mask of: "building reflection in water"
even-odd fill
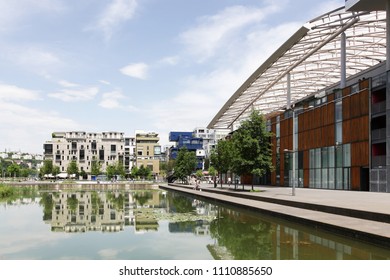
[[[209,204],[179,196],[173,196],[167,197],[166,192],[154,191],[146,191],[120,192],[97,192],[92,191],[76,192],[60,192],[44,193],[41,200],[44,207],[44,219],[46,223],[50,224],[52,232],[69,232],[67,233],[94,231],[111,232],[116,232],[123,231],[126,226],[132,226],[136,232],[158,231],[159,224],[158,220],[169,220],[169,231],[173,233],[176,232],[190,232],[201,235],[208,235],[209,222],[215,218],[215,212],[214,207]]]
[[[69,233],[95,231],[108,232],[115,232],[124,231],[125,227],[133,227],[135,232],[139,233],[159,230],[159,221],[168,221],[168,229],[171,234],[184,233],[190,233],[201,236],[209,236],[214,241],[206,247],[215,259],[365,259],[390,259],[390,250],[356,242],[352,240],[270,217],[262,216],[216,205],[171,193],[153,190],[144,191],[114,192],[94,191],[72,192],[50,192],[42,194],[41,203],[44,207],[44,221],[50,225],[53,232],[65,232]]]

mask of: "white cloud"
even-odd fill
[[[103,94],[102,97],[102,101],[98,104],[102,107],[107,109],[111,109],[120,108],[121,106],[120,100],[124,98],[124,95],[119,91],[114,91],[112,92],[108,92]]]
[[[23,88],[12,85],[0,83],[0,100],[1,102],[10,101],[25,101],[36,100],[40,99],[39,93],[36,91]]]
[[[69,89],[63,89],[57,92],[51,93],[48,94],[49,97],[55,98],[65,102],[87,101],[94,99],[97,94],[99,90],[97,87],[87,87],[89,88]]]
[[[119,109],[133,112],[138,110],[137,108],[131,105],[124,105],[124,100],[126,100],[126,96],[119,90],[103,93],[101,102],[99,104],[102,108],[109,109]]]
[[[229,27],[225,26],[225,31],[220,31],[231,35],[229,46],[220,46],[218,40],[212,42],[213,46],[208,49],[204,45],[205,54],[204,59],[209,54],[214,54],[210,62],[213,67],[210,71],[205,68],[203,73],[189,77],[182,83],[180,91],[172,98],[163,100],[151,108],[150,117],[155,127],[163,131],[170,131],[178,129],[192,129],[197,126],[207,126],[223,105],[255,70],[284,42],[300,27],[303,23],[289,22],[283,22],[278,25],[268,26],[263,22],[253,18],[247,22],[241,18],[246,8],[241,10],[233,24]],[[227,15],[227,11],[232,12],[235,8],[226,10],[208,18],[215,19],[215,23],[224,20],[219,16]],[[252,13],[260,16],[272,8],[268,7]],[[209,37],[219,28],[211,26]],[[201,30],[206,38],[207,29],[205,23]],[[234,25],[240,32],[232,32]],[[223,48],[223,52],[215,51],[219,47]],[[199,43],[199,47],[203,49],[203,44]],[[194,44],[190,46],[196,49],[194,40]],[[278,10],[274,6],[274,11]]]
[[[65,64],[59,55],[54,52],[47,47],[35,44],[29,44],[15,45],[11,44],[9,45],[4,45],[0,46],[0,58],[10,65],[14,65],[26,71],[32,72],[49,79],[51,78],[51,72],[61,69]]]
[[[172,65],[176,65],[179,61],[180,60],[179,56],[168,56],[170,57],[165,57],[160,60],[159,63],[164,64]]]
[[[110,39],[115,29],[122,23],[127,21],[132,18],[134,14],[137,7],[137,0],[113,0],[106,8],[98,21],[97,25],[98,29],[99,29],[103,32],[106,39]]]
[[[72,83],[65,80],[61,80],[57,83],[60,85],[64,87],[70,88],[77,87],[80,85],[73,83]]]
[[[48,14],[61,12],[66,9],[64,3],[60,0],[15,0],[11,1],[7,0],[0,0],[0,32],[10,32],[17,27],[18,24],[28,19],[32,16],[36,14],[46,13]]]
[[[149,68],[147,64],[143,63],[133,63],[135,64],[130,64],[120,69],[120,72],[123,74],[131,77],[145,80],[147,77],[148,68]]]
[[[104,80],[99,80],[99,82],[105,85],[110,85],[112,84],[108,81]]]
[[[32,104],[26,106],[16,103],[17,101],[28,100],[32,102],[38,99],[33,95],[26,99],[20,98],[19,100],[16,98],[12,99],[2,99],[0,103],[0,131],[8,132],[1,135],[0,140],[0,147],[4,148],[8,148],[15,151],[20,149],[23,151],[34,153],[42,153],[43,148],[42,147],[43,143],[50,138],[51,132],[58,130],[60,128],[64,130],[76,130],[80,129],[79,124],[71,119],[60,116],[57,113],[44,110],[37,109],[36,110]]]
[[[98,255],[104,259],[115,259],[120,252],[120,250],[112,249],[103,249],[99,251],[98,250]]]
[[[185,45],[189,53],[199,58],[198,61],[202,62],[216,54],[218,50],[222,48],[226,50],[232,39],[237,38],[240,30],[251,25],[261,22],[266,17],[278,10],[278,6],[273,2],[263,8],[259,8],[240,6],[234,6],[228,7],[216,14],[211,16],[207,16],[200,18],[197,26],[185,32],[180,35],[181,40]]]

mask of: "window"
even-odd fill
[[[342,143],[342,101],[339,101],[335,103],[335,139],[336,143]]]

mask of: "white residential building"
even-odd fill
[[[92,165],[92,161],[96,160],[101,162],[102,172],[105,172],[107,166],[121,162],[126,166],[126,156],[128,156],[129,166],[130,168],[130,157],[133,153],[132,144],[133,142],[129,139],[127,143],[125,141],[124,132],[105,132],[99,133],[79,131],[72,131],[68,132],[56,132],[52,133],[52,139],[48,141],[44,144],[44,160],[53,160],[53,165],[60,166],[60,172],[66,172],[70,162],[76,161],[80,171],[84,171],[88,174],[90,174]],[[129,155],[125,155],[127,151]]]

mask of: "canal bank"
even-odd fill
[[[220,202],[299,223],[321,229],[369,243],[390,248],[390,194],[382,193],[358,192],[315,189],[296,189],[296,195],[292,196],[291,188],[255,186],[254,191],[250,191],[251,187],[247,186],[245,190],[239,187],[225,185],[214,188],[212,184],[200,184],[200,190],[194,190],[194,186],[175,184],[159,185],[162,189],[184,193],[202,199]]]

